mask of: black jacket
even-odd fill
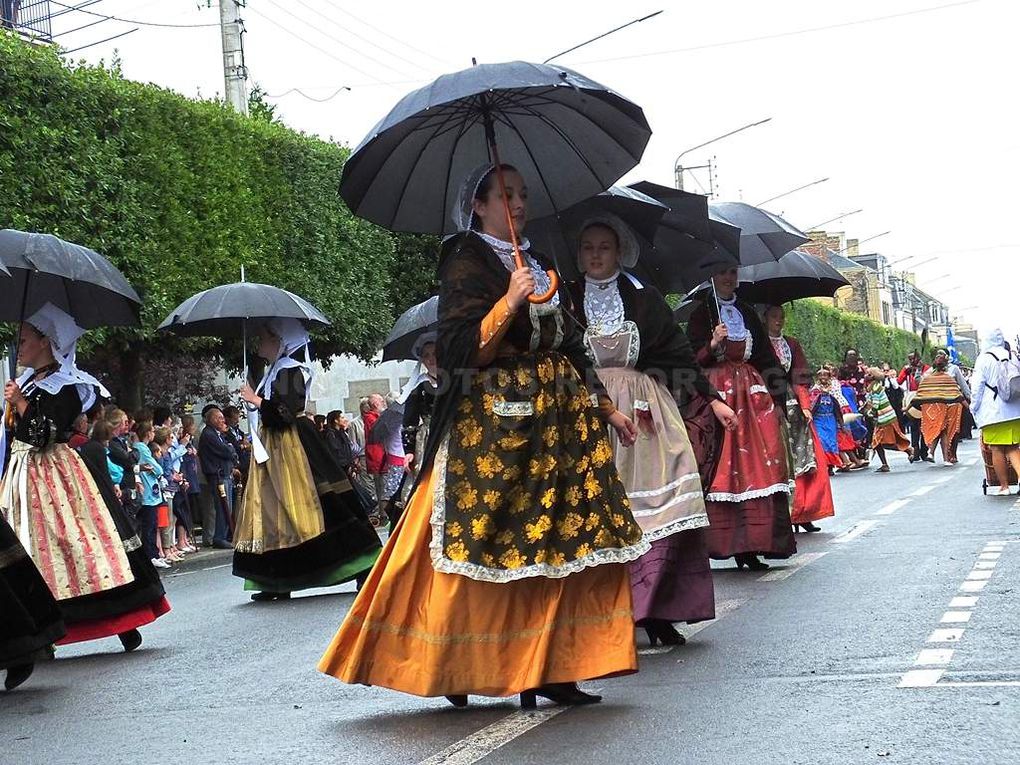
[[[221,478],[229,477],[239,462],[236,451],[225,439],[223,435],[210,426],[206,426],[201,433],[198,446],[199,459],[202,471],[207,476]]]

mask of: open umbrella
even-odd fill
[[[809,241],[808,237],[779,216],[757,207],[742,202],[712,202],[708,204],[710,217],[714,220],[740,228],[739,253],[740,265],[747,266],[779,260],[782,256]]]
[[[738,295],[749,302],[776,305],[802,298],[813,297],[832,297],[838,289],[849,284],[840,272],[819,258],[800,251],[793,251],[785,255],[777,261],[742,267],[738,270],[739,278]]]
[[[577,239],[580,227],[587,218],[610,212],[626,223],[636,235],[642,251],[649,250],[663,216],[670,210],[665,204],[632,188],[623,186],[612,186],[606,191],[576,204],[559,214],[528,222],[527,233],[533,246],[540,252],[554,257],[559,271],[570,279],[580,278],[577,267]]]
[[[414,347],[419,337],[426,332],[434,330],[438,327],[438,296],[434,296],[423,302],[415,305],[408,309],[398,318],[383,344],[383,361],[412,359]]]
[[[345,163],[339,192],[354,213],[391,230],[439,234],[451,231],[461,183],[473,170],[486,163],[496,164],[499,189],[505,189],[500,162],[512,163],[529,181],[529,206],[534,219],[551,215],[604,190],[637,164],[652,133],[640,107],[600,84],[563,67],[519,62],[485,64],[442,76],[429,85],[405,96],[370,132]],[[506,212],[518,265],[524,265],[508,206]],[[530,296],[534,303],[550,299],[556,288],[556,273],[550,273],[551,288],[545,296]]]

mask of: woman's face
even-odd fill
[[[779,306],[773,306],[768,311],[765,316],[767,330],[772,337],[779,337],[782,333],[785,322],[785,312],[783,308]]]
[[[431,342],[425,344],[422,349],[420,359],[428,374],[435,378],[437,372],[436,344]]]
[[[717,294],[724,299],[730,299],[735,293],[738,283],[738,273],[736,268],[731,268],[714,276],[713,281]]]
[[[820,385],[824,387],[828,386],[831,381],[831,375],[828,370],[823,370],[818,373],[818,381]]]
[[[38,332],[36,328],[27,323],[23,323],[21,329],[17,360],[19,364],[25,367],[38,368],[52,362],[52,351],[48,339]]]
[[[582,231],[579,242],[579,258],[581,267],[588,276],[594,279],[606,279],[613,275],[618,269],[619,257],[619,247],[617,237],[614,231],[604,225],[593,225]]]
[[[275,361],[279,357],[280,339],[274,335],[267,329],[263,329],[259,336],[257,352],[258,356],[269,362]]]
[[[474,199],[473,210],[481,224],[482,232],[509,242],[510,234],[503,202],[500,192],[498,178],[494,170],[488,180],[489,190],[483,199]],[[527,188],[521,175],[516,170],[503,170],[503,177],[507,195],[507,203],[516,230],[519,236],[527,224]]]

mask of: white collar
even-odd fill
[[[612,275],[604,279],[596,279],[585,274],[585,280],[588,285],[594,286],[603,289],[607,288],[611,284],[615,284],[620,274],[620,270],[618,268]]]

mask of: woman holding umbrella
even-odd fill
[[[585,280],[570,284],[573,309],[584,330],[584,341],[610,397],[619,410],[633,414],[640,434],[633,448],[624,450],[614,443],[616,467],[627,489],[635,517],[653,548],[631,566],[635,623],[646,630],[650,643],[679,644],[685,641],[672,623],[701,621],[715,618],[714,591],[704,529],[708,524],[699,466],[713,456],[695,452],[674,396],[684,401],[696,396],[706,399],[723,427],[736,428],[737,418],[701,372],[686,337],[678,330],[670,309],[658,291],[621,270],[620,265],[633,268],[639,258],[639,243],[629,227],[617,216],[606,213],[588,218],[580,227],[577,260]]]
[[[752,307],[736,297],[738,274],[733,267],[713,277],[713,290],[692,313],[687,333],[708,378],[738,416],[738,427],[726,433],[719,466],[707,496],[709,553],[715,559],[735,558],[738,568],[748,567],[751,571],[769,568],[758,556],[786,559],[797,551],[790,520],[789,498],[791,474],[788,444],[784,432],[787,386],[786,375],[775,354],[767,332]]]
[[[437,399],[418,484],[383,553],[318,668],[346,682],[378,685],[422,696],[446,696],[455,706],[467,705],[467,694],[506,696],[520,693],[522,706],[533,707],[538,695],[562,704],[588,704],[601,699],[578,689],[576,681],[635,672],[637,668],[627,564],[648,550],[615,469],[606,424],[612,426],[625,446],[634,443],[634,424],[613,406],[591,369],[578,333],[562,311],[559,291],[544,304],[531,303],[528,296],[550,290],[549,263],[521,242],[524,267],[515,264],[514,229],[523,230],[529,209],[524,179],[513,167],[488,165],[475,170],[464,182],[457,208],[461,233],[444,243],[440,266],[438,362],[452,383]]]
[[[260,330],[257,353],[270,364],[256,389],[244,384],[240,397],[258,412],[261,428],[256,434],[269,459],[253,460],[235,531],[233,573],[245,580],[245,590],[256,590],[251,600],[264,601],[289,598],[291,591],[314,587],[325,587],[364,577],[378,555],[380,542],[349,480],[311,420],[304,415],[312,371],[308,353],[309,334],[297,318],[269,319]]]
[[[81,457],[66,445],[76,416],[97,404],[98,380],[75,367],[76,341],[84,332],[67,313],[48,303],[22,323],[17,360],[27,371],[5,386],[4,400],[16,410],[11,462],[0,486],[0,509],[32,557],[61,608],[68,634],[59,643],[70,643],[117,635],[128,652],[138,647],[143,639],[137,630],[170,610],[160,581],[135,534],[123,539],[114,518],[120,507],[109,506]]]

